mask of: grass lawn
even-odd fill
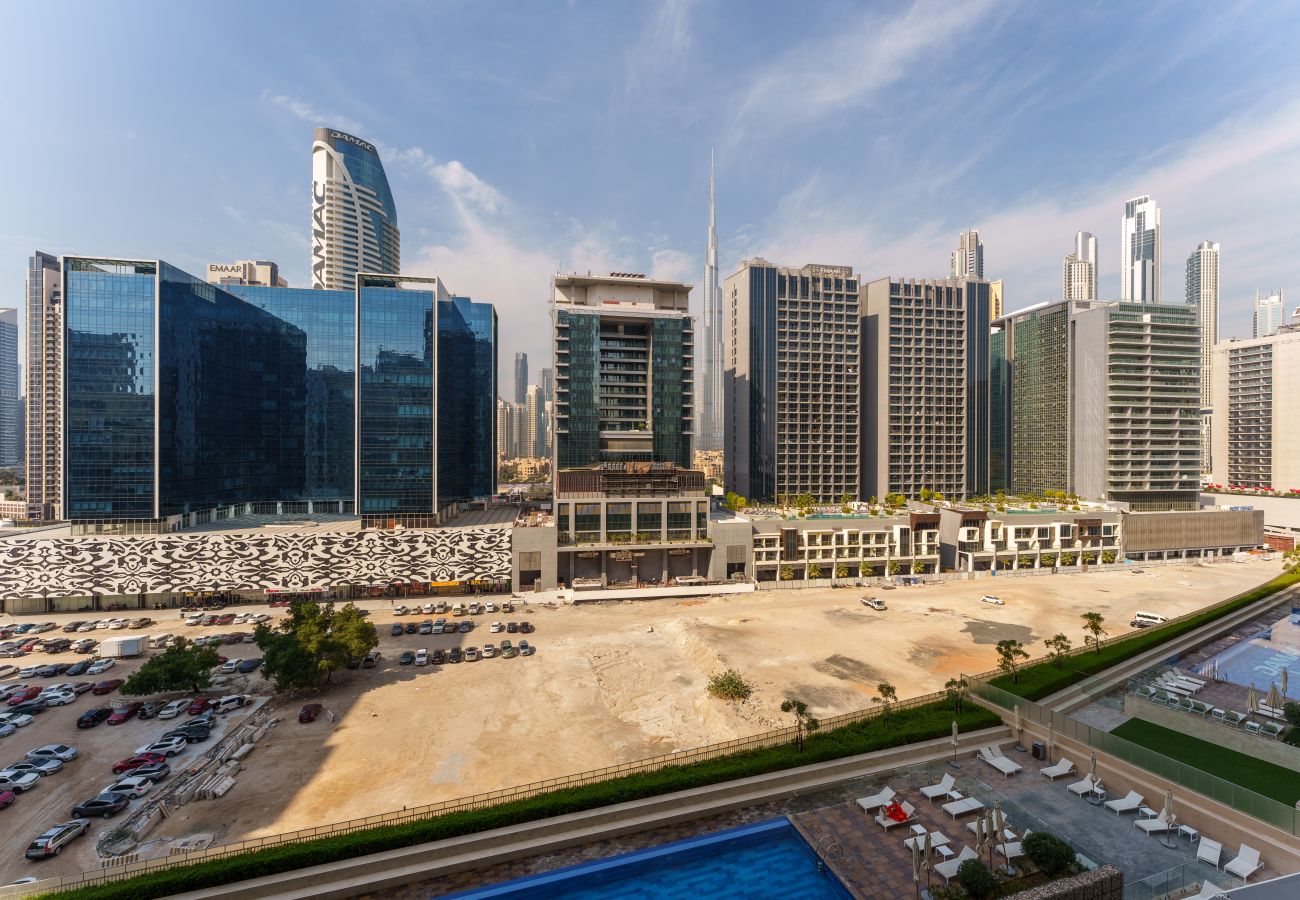
[[[1300,798],[1300,772],[1243,754],[1140,719],[1131,719],[1110,733],[1247,789],[1289,805],[1294,805]]]

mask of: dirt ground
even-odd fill
[[[1081,612],[1103,612],[1110,634],[1123,633],[1138,608],[1174,617],[1265,582],[1281,569],[1278,562],[1252,561],[1103,573],[986,579],[875,592],[890,606],[884,613],[864,608],[855,589],[768,591],[723,597],[520,608],[513,615],[478,616],[471,634],[392,637],[389,601],[369,601],[384,657],[377,669],[344,672],[318,695],[279,699],[282,722],[262,740],[227,797],[182,806],[149,836],[157,841],[208,831],[219,842],[298,829],[536,781],[744,735],[787,723],[777,707],[787,696],[803,699],[819,717],[869,706],[879,681],[891,682],[903,698],[938,690],[952,676],[995,666],[994,644],[1005,637],[1023,641],[1034,656],[1044,653],[1043,641],[1061,631],[1082,643]],[[76,732],[73,722],[90,701],[83,697],[71,706],[53,710],[0,744],[0,755],[18,757],[28,748],[59,740],[95,753],[52,778],[68,780],[57,796],[67,806],[109,781],[108,759],[135,747],[167,723],[133,722],[117,729]],[[401,650],[476,645],[520,636],[488,633],[492,620],[526,619],[534,625],[534,656],[419,668],[396,664]],[[68,813],[35,800],[43,784],[0,813],[16,847]],[[75,851],[38,866],[0,860],[0,883],[23,874],[52,874],[91,866],[91,840],[81,840]],[[711,698],[705,688],[710,674],[735,667],[755,686],[753,697],[737,707]],[[297,707],[308,700],[322,701],[331,714],[305,726],[296,722]],[[147,630],[197,633],[170,621]],[[1002,597],[1005,607],[980,602],[986,592]],[[237,655],[256,655],[254,645],[237,645]]]

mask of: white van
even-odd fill
[[[1168,620],[1163,616],[1150,612],[1136,611],[1130,627],[1139,628],[1143,628],[1161,625],[1165,624]]]

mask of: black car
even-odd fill
[[[127,794],[114,792],[107,792],[79,804],[73,808],[72,816],[80,818],[85,817],[101,816],[105,818],[109,818],[125,809],[130,804],[130,798]]]
[[[63,626],[61,630],[65,633],[71,633],[76,631],[81,625],[85,624],[85,621],[77,620],[68,623]]]
[[[174,737],[183,737],[189,743],[198,743],[209,739],[211,733],[209,728],[198,726],[187,725],[168,731],[162,735],[162,739]]]
[[[403,627],[401,623],[393,623],[390,628],[390,636],[399,636],[403,634]]]
[[[410,665],[414,663],[415,657],[415,653],[409,650],[403,652],[399,657],[399,665]]]
[[[350,657],[347,661],[346,668],[350,670],[355,670],[360,668],[362,660],[358,657]]]
[[[466,620],[459,623],[458,631],[461,633],[469,633],[473,628],[473,621],[469,620]]]
[[[249,674],[255,672],[261,665],[263,661],[261,658],[251,658],[240,661],[237,667],[238,673]]]
[[[418,630],[418,625],[414,622],[408,622],[405,627],[405,633],[410,634],[416,634]]]
[[[527,621],[521,621],[519,624],[519,629],[520,633],[532,633],[534,629],[532,625]]]
[[[39,714],[48,708],[48,701],[38,698],[17,705],[9,710],[11,713],[33,715]]]
[[[443,649],[440,648],[433,650],[431,657],[432,664],[437,665],[441,665],[445,663],[446,659],[446,655]]]
[[[68,676],[76,677],[84,674],[89,667],[93,664],[94,660],[86,659],[70,665],[64,674]]]
[[[461,662],[462,654],[460,647],[452,647],[448,653],[447,658],[448,662],[453,663],[457,663]]]
[[[381,652],[377,650],[373,650],[363,659],[363,668],[374,668],[381,657]]]
[[[133,777],[136,776],[144,777],[155,783],[160,782],[170,774],[170,767],[168,763],[164,762],[158,762],[142,765],[130,770],[128,774]]]
[[[137,716],[141,719],[149,719],[155,717],[160,710],[166,705],[166,701],[155,700],[144,703],[137,712]]]
[[[37,675],[41,677],[56,677],[65,673],[70,664],[49,664],[38,670]]]
[[[110,716],[113,711],[109,708],[96,708],[85,711],[77,720],[77,728],[82,729],[95,727]]]
[[[512,621],[507,623],[506,630],[507,633],[516,633],[520,630],[517,622]]]

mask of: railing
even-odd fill
[[[26,885],[0,887],[0,898],[26,896],[121,880],[176,866],[208,861],[284,844],[301,842],[381,827],[406,824],[450,813],[479,809],[529,798],[542,794],[657,770],[671,766],[681,766],[729,755],[794,743],[798,734],[796,725],[732,740],[575,774],[402,810],[172,854],[166,857],[49,879]],[[886,711],[881,704],[865,709],[820,719],[818,733],[804,738],[815,742],[819,734],[880,716]],[[891,711],[912,709],[949,698],[948,693],[941,691],[888,704]]]
[[[996,687],[977,677],[963,675],[968,693],[1009,711],[1018,707],[1022,721],[1053,728],[1056,734],[1140,767],[1166,780],[1233,808],[1293,835],[1300,836],[1300,810],[1173,759],[1151,749],[1087,725],[1066,715]]]
[[[1146,878],[1127,883],[1124,887],[1124,900],[1163,900],[1174,895],[1181,896],[1189,889],[1197,888],[1207,881],[1224,888],[1234,888],[1234,877],[1206,864],[1194,861],[1155,874]]]

